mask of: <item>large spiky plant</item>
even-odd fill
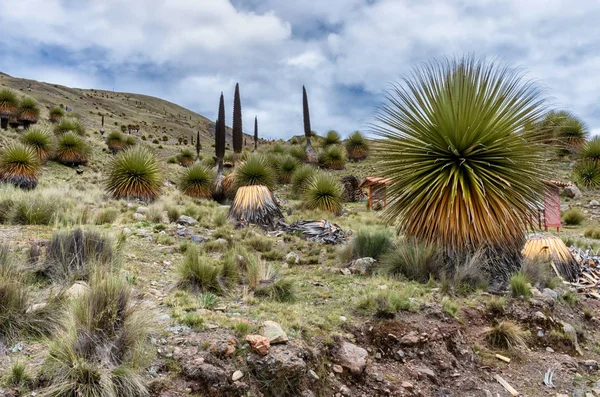
[[[306,90],[303,85],[303,118],[304,130],[306,141],[306,145],[307,163],[318,163],[318,156],[316,152],[313,148],[311,142],[312,133],[311,129],[309,109],[308,100]]]
[[[10,89],[6,88],[1,90],[0,91],[0,124],[1,128],[6,130],[8,127],[8,122],[10,118],[17,115],[19,105],[19,101],[17,95]]]
[[[187,149],[183,149],[176,157],[177,160],[181,166],[187,167],[191,166],[194,162],[195,158],[194,154],[191,150]]]
[[[64,117],[54,126],[54,133],[57,135],[61,135],[65,133],[70,132],[74,133],[80,136],[85,136],[85,130],[82,124],[76,118],[72,117]]]
[[[562,110],[553,110],[546,113],[543,119],[536,124],[528,124],[528,128],[532,126],[541,134],[545,144],[550,144],[557,147],[559,154],[564,155],[578,151],[584,144],[589,133],[587,125],[578,117],[574,114],[570,112]]]
[[[270,190],[266,186],[258,185],[240,187],[237,191],[233,202],[228,213],[228,217],[243,224],[254,224],[264,226],[274,226],[277,221],[283,219],[280,207]]]
[[[123,150],[126,146],[125,136],[119,131],[111,131],[107,136],[105,140],[108,148],[113,154]]]
[[[509,265],[518,266],[519,253],[525,240],[526,218],[542,202],[546,172],[542,150],[535,134],[525,131],[524,126],[537,124],[545,109],[545,100],[536,84],[525,79],[519,70],[494,60],[465,57],[431,62],[415,68],[388,92],[386,101],[377,117],[375,131],[381,139],[377,149],[381,176],[390,178],[386,219],[395,224],[409,237],[439,246],[449,255],[482,248],[504,252],[506,260],[517,258]]]
[[[275,173],[267,157],[261,154],[253,154],[248,159],[237,166],[235,170],[235,183],[237,187],[255,185],[263,185],[270,189],[272,189],[275,183]]]
[[[71,132],[67,132],[60,135],[57,139],[56,159],[59,163],[70,166],[75,166],[87,164],[91,150],[83,138]]]
[[[323,140],[323,146],[338,145],[341,143],[341,138],[338,132],[334,130],[329,130],[326,134]]]
[[[289,155],[290,155],[300,162],[304,163],[306,160],[306,152],[304,148],[302,146],[298,145],[294,145],[290,147],[288,151]]]
[[[54,108],[50,110],[49,117],[50,122],[55,123],[59,122],[64,115],[64,110],[59,107],[54,107]]]
[[[210,198],[212,195],[212,190],[215,177],[213,170],[199,163],[193,164],[193,166],[186,168],[180,180],[179,186],[181,191],[186,195],[196,198]]]
[[[17,187],[27,190],[33,189],[37,186],[38,180],[37,178],[40,170],[40,163],[36,152],[32,147],[19,143],[12,144],[4,149],[0,155],[0,179],[4,182],[10,183]]]
[[[315,175],[317,171],[315,167],[309,164],[304,164],[298,167],[297,167],[291,178],[292,190],[295,193],[304,193],[310,181]]]
[[[215,155],[217,167],[217,173],[214,192],[217,199],[222,193],[223,171],[223,160],[225,152],[226,138],[225,117],[223,92],[221,94],[219,104],[218,117],[215,126]]]
[[[590,160],[584,160],[576,164],[573,170],[573,175],[574,179],[579,185],[584,186],[588,188],[595,188],[600,187],[600,163]]]
[[[366,159],[368,155],[369,151],[369,146],[365,137],[358,131],[354,131],[348,138],[345,142],[346,151],[349,159],[353,161],[358,161]]]
[[[582,159],[592,161],[600,164],[600,136],[595,136],[594,138],[588,141],[582,146],[581,150],[580,155]]]
[[[339,170],[344,169],[346,159],[345,154],[343,150],[340,146],[336,145],[332,145],[326,147],[320,151],[319,158],[319,163],[322,167],[330,169]]]
[[[303,198],[305,207],[314,210],[316,209],[330,212],[336,214],[341,213],[343,200],[343,187],[338,179],[334,176],[326,172],[319,172],[312,177],[308,182],[305,189]]]
[[[22,99],[19,107],[18,114],[18,119],[23,125],[25,129],[28,129],[31,124],[37,123],[40,113],[40,109],[36,101],[33,98],[27,97]]]
[[[287,184],[291,182],[292,176],[299,165],[298,160],[290,155],[287,155],[282,158],[278,168],[277,173],[278,181],[283,184]]]
[[[233,152],[239,155],[241,153],[243,146],[242,118],[241,102],[239,90],[239,83],[236,83],[234,98],[232,133]]]
[[[162,179],[162,175],[158,161],[154,153],[144,147],[139,146],[123,151],[113,158],[110,164],[105,184],[107,192],[114,198],[137,199],[144,201],[152,201],[158,197],[161,191]]]
[[[254,150],[255,152],[258,148],[258,125],[257,116],[255,116],[254,129]]]
[[[22,136],[21,141],[24,144],[33,148],[37,153],[39,160],[43,163],[47,161],[52,155],[53,149],[53,137],[47,130],[40,128],[31,128]]]

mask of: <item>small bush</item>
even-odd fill
[[[293,302],[295,299],[294,289],[294,285],[292,281],[287,279],[279,279],[271,283],[262,284],[255,289],[254,295],[258,297],[264,297],[280,302]]]
[[[531,296],[531,291],[529,285],[529,281],[526,275],[521,270],[511,276],[510,281],[510,287],[513,297],[523,297],[527,298]]]
[[[200,314],[195,312],[190,312],[192,313],[186,313],[183,317],[181,322],[185,325],[186,325],[196,330],[203,330],[204,328],[204,319]]]
[[[82,138],[71,132],[67,132],[58,136],[56,155],[56,159],[59,163],[70,166],[75,166],[87,164],[91,151],[89,147]]]
[[[567,225],[580,225],[585,219],[585,215],[578,209],[574,208],[566,211],[564,213],[562,217],[563,222]]]
[[[397,313],[402,310],[411,310],[413,306],[408,296],[396,290],[387,289],[385,290],[381,290],[363,295],[357,302],[356,307],[360,313],[373,315],[379,318],[394,318]]]
[[[380,269],[384,274],[400,276],[403,276],[410,280],[426,283],[431,277],[439,274],[441,266],[441,259],[439,254],[435,247],[410,239],[403,239],[393,245],[386,245],[385,253],[381,260]],[[382,231],[380,238],[387,237]]]
[[[263,185],[270,189],[273,188],[275,181],[275,174],[266,157],[259,154],[253,154],[247,160],[236,167],[235,174],[235,183],[237,187],[256,185]]]
[[[55,123],[59,121],[65,114],[63,110],[59,107],[55,107],[50,111],[49,115],[50,117],[50,121]]]
[[[495,318],[500,317],[504,315],[506,310],[506,299],[502,297],[493,296],[486,302],[486,309],[490,316]]]
[[[117,218],[118,218],[119,212],[118,210],[110,208],[106,209],[104,209],[97,213],[96,218],[95,216],[94,223],[97,225],[111,224],[114,223]]]
[[[27,190],[33,189],[37,186],[40,169],[40,165],[39,158],[36,151],[32,147],[21,144],[11,144],[4,149],[0,155],[0,181],[10,183],[17,187]]]
[[[304,193],[310,181],[316,174],[317,170],[312,166],[308,164],[304,164],[298,167],[297,167],[293,174],[291,179],[292,189],[293,192],[302,194]]]
[[[214,260],[207,256],[199,253],[196,246],[192,245],[187,248],[185,257],[177,269],[179,279],[178,283],[179,287],[208,292],[208,291],[220,293],[223,289],[220,280],[221,267],[214,263]]]
[[[393,242],[389,236],[391,234],[386,230],[379,230],[372,232],[365,230],[359,230],[355,237],[352,240],[350,244],[351,246],[353,258],[356,259],[366,257],[370,257],[378,260],[390,250],[393,246]]]
[[[319,164],[323,167],[329,169],[338,170],[342,170],[345,166],[346,158],[344,152],[340,146],[335,145],[333,146],[329,146],[325,148],[320,152],[319,157]]]
[[[38,128],[31,128],[22,136],[21,141],[24,144],[31,147],[36,151],[38,158],[42,163],[48,160],[52,156],[53,152],[53,140],[51,135],[46,130]]]
[[[276,143],[271,149],[271,152],[277,154],[284,154],[285,152],[285,146],[280,143]]]
[[[553,282],[555,275],[548,260],[542,257],[537,257],[535,258],[525,258],[522,266],[521,271],[532,285],[542,288],[549,287]]]
[[[152,201],[157,198],[160,193],[162,182],[162,176],[158,161],[153,153],[142,147],[135,147],[120,153],[113,158],[109,166],[108,174],[105,184],[107,192],[115,198],[138,199],[144,201]]]
[[[493,348],[506,349],[526,347],[526,343],[529,333],[521,328],[518,324],[508,320],[504,320],[491,327],[486,328],[484,333],[486,342]]]
[[[187,168],[184,172],[180,180],[179,185],[180,190],[186,195],[196,198],[206,198],[208,199],[212,197],[212,190],[214,182],[216,176],[212,169],[210,169],[201,164],[195,164],[192,166]]]
[[[562,300],[568,304],[572,306],[576,305],[579,301],[579,296],[577,293],[570,291],[566,291],[561,297]]]
[[[596,136],[584,144],[580,152],[580,157],[586,161],[595,162],[596,164],[600,164],[600,137]]]
[[[343,195],[343,188],[340,182],[331,174],[320,172],[315,175],[309,182],[304,194],[303,201],[306,208],[312,210],[322,210],[337,214],[341,213],[342,209]]]
[[[458,312],[460,308],[460,304],[459,303],[452,300],[447,297],[444,297],[442,301],[442,311],[452,317],[456,317],[456,315]]]
[[[179,218],[181,214],[180,213],[177,207],[169,207],[167,210],[167,214],[168,218],[171,223],[176,222]]]

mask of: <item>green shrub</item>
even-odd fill
[[[319,154],[319,164],[323,167],[328,169],[339,170],[344,169],[346,160],[345,153],[339,145],[334,145],[325,147]]]
[[[30,190],[36,188],[38,181],[38,176],[40,172],[40,164],[38,156],[36,152],[32,147],[21,144],[11,144],[4,149],[0,155],[0,179],[2,182],[9,183],[21,189]]]
[[[181,214],[180,213],[178,208],[176,207],[169,207],[167,210],[167,214],[168,218],[171,223],[176,222],[179,218]]]
[[[54,130],[55,135],[61,135],[70,132],[80,136],[85,136],[85,130],[82,124],[76,118],[70,117],[64,117],[55,125]]]
[[[112,208],[108,208],[102,210],[98,212],[93,222],[97,225],[111,224],[114,223],[117,218],[118,218],[119,212],[118,210]]]
[[[204,254],[200,254],[196,246],[191,244],[188,248],[184,259],[177,268],[178,276],[178,285],[182,288],[187,288],[195,290],[200,290],[204,292],[222,292],[222,287],[219,278],[222,268],[215,263],[213,259]]]
[[[275,174],[266,157],[260,154],[253,154],[247,160],[236,167],[235,174],[235,183],[237,187],[256,185],[263,185],[270,189],[274,188],[275,178]]]
[[[329,173],[319,172],[309,181],[303,196],[303,203],[306,208],[312,210],[322,210],[337,214],[341,213],[342,209],[343,195],[343,188],[338,179]]]
[[[40,162],[45,162],[52,156],[53,152],[53,140],[51,135],[46,130],[39,128],[31,128],[22,136],[21,141],[24,144],[33,148],[36,152]]]
[[[357,161],[366,159],[368,155],[369,151],[369,146],[365,137],[358,131],[353,132],[345,142],[346,151],[349,159],[353,161]]]
[[[300,194],[304,193],[308,185],[310,180],[316,175],[317,170],[311,165],[307,164],[303,164],[296,168],[292,176],[291,181],[292,187],[292,191]]]
[[[575,208],[567,210],[563,214],[562,219],[566,226],[567,225],[579,225],[584,221],[586,217],[585,216],[579,209]]]
[[[280,143],[276,143],[271,149],[272,154],[273,153],[280,154],[284,154],[285,152],[285,146]]]
[[[213,170],[208,168],[201,164],[194,164],[193,166],[186,168],[180,180],[179,185],[180,190],[186,195],[196,198],[212,198],[212,190],[214,182],[216,176]]]
[[[89,147],[84,140],[84,139],[71,132],[65,132],[58,137],[57,142],[56,159],[59,163],[70,166],[75,166],[87,164],[91,151]]]
[[[189,312],[191,313],[186,313],[183,317],[181,322],[185,325],[186,325],[196,330],[203,330],[204,328],[204,319],[199,313],[193,312]]]
[[[456,315],[460,309],[460,305],[459,303],[454,301],[447,297],[444,297],[442,301],[442,311],[452,317],[456,317]]]
[[[53,107],[55,108],[51,109],[49,113],[51,123],[52,122],[58,122],[65,114],[63,110],[59,107]]]
[[[152,201],[157,198],[161,190],[162,180],[162,176],[159,164],[155,155],[147,149],[143,147],[134,147],[120,153],[112,159],[108,169],[108,174],[105,183],[107,192],[114,198],[138,199],[144,201]]]
[[[439,275],[441,268],[441,258],[435,247],[412,239],[402,239],[392,246],[386,246],[385,253],[381,259],[380,270],[385,274],[399,276],[403,276],[410,280],[426,283],[433,276]],[[381,238],[388,235],[381,232]]]
[[[26,97],[21,100],[18,112],[18,120],[22,122],[27,130],[29,124],[36,123],[38,119],[40,114],[40,110],[38,105],[34,98]]]
[[[393,242],[389,235],[390,235],[389,231],[385,230],[370,231],[361,229],[352,240],[350,244],[351,245],[352,255],[354,259],[369,257],[379,260],[383,256],[393,247]]]
[[[543,289],[552,285],[553,285],[555,276],[554,272],[549,261],[541,256],[540,257],[530,258],[524,258],[524,259],[521,271],[529,282],[533,285]]]
[[[531,296],[531,290],[529,286],[529,281],[526,275],[521,270],[511,276],[510,281],[510,287],[513,297],[523,297],[527,298]]]

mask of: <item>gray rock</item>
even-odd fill
[[[419,334],[415,331],[412,331],[401,337],[399,343],[404,346],[413,346],[419,344],[422,340]]]
[[[261,329],[261,335],[269,339],[271,345],[285,343],[289,340],[286,334],[278,323],[273,321],[265,321]]]
[[[401,361],[403,361],[405,356],[405,355],[404,351],[400,349],[401,350],[396,351],[394,356],[396,360]]]
[[[558,293],[555,291],[549,288],[544,288],[542,292],[544,295],[552,297],[555,301],[558,300]]]
[[[308,371],[308,376],[314,381],[318,381],[320,378],[316,373],[315,371],[311,370]]]
[[[373,267],[377,261],[373,258],[369,257],[357,259],[350,263],[349,268],[352,273],[357,274],[363,275],[372,273]]]
[[[144,214],[138,213],[137,212],[133,214],[133,218],[136,220],[141,221],[146,220],[146,216]]]
[[[188,230],[184,228],[180,229],[179,228],[176,232],[177,235],[181,237],[187,237],[191,235],[191,232]]]
[[[208,240],[206,237],[198,235],[192,235],[191,237],[191,241],[197,243],[203,243],[207,241]]]
[[[261,382],[275,382],[285,384],[287,389],[284,391],[294,392],[301,389],[301,384],[305,378],[308,370],[304,357],[307,357],[307,352],[299,347],[287,344],[289,345],[278,345],[272,346],[270,352],[267,356],[263,356],[253,353],[249,354],[247,361],[248,365],[254,376],[258,378]]]
[[[138,237],[145,238],[151,240],[153,237],[153,233],[150,231],[146,229],[138,229],[135,233]]]
[[[138,213],[143,214],[147,213],[149,209],[148,208],[148,207],[143,206],[139,206],[136,211]]]
[[[183,215],[182,215],[178,218],[177,223],[178,224],[188,226],[193,226],[199,223],[198,222],[198,221],[193,218],[189,216]]]
[[[426,376],[433,380],[435,379],[435,375],[434,371],[427,367],[418,367],[414,370],[418,373]]]
[[[215,244],[226,245],[228,245],[229,244],[227,240],[223,238],[217,238],[219,239],[215,240]]]
[[[240,380],[244,375],[242,371],[238,370],[237,370],[233,373],[232,377],[232,381],[235,381],[233,382]]]
[[[565,195],[568,197],[575,199],[581,198],[583,196],[582,193],[578,187],[574,185],[572,185],[564,188]]]
[[[591,206],[599,206],[600,204],[600,202],[597,200],[591,200],[589,204]]]
[[[73,284],[65,293],[65,297],[68,299],[74,299],[79,298],[85,294],[89,289],[89,287],[87,283],[83,281],[78,281]]]
[[[131,232],[132,232],[130,228],[124,228],[122,232],[125,234],[131,234]]]
[[[295,265],[299,264],[300,261],[297,253],[295,252],[291,252],[287,254],[285,258],[285,262],[290,265]]]
[[[363,348],[345,341],[340,345],[335,353],[335,358],[338,363],[348,370],[355,376],[360,376],[366,368],[367,362],[368,352]]]

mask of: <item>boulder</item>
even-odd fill
[[[270,344],[273,345],[287,342],[288,338],[286,334],[278,323],[273,321],[265,321],[261,329],[261,335],[269,339]]]
[[[89,289],[89,287],[87,283],[83,281],[78,281],[73,284],[70,288],[65,291],[65,297],[68,299],[74,299],[82,297]]]
[[[597,200],[591,200],[589,204],[591,206],[599,206],[600,204],[600,202]]]
[[[350,263],[349,268],[352,273],[357,274],[363,275],[372,273],[372,269],[377,261],[373,258],[369,257],[363,257],[365,258],[356,259]]]
[[[581,198],[583,196],[582,193],[578,187],[574,185],[572,185],[564,188],[564,192],[566,196],[575,199]]]
[[[343,341],[337,349],[334,355],[335,360],[343,367],[350,371],[351,374],[355,376],[361,376],[365,369],[366,369],[368,353],[365,349],[349,342]]]
[[[253,352],[254,352],[262,356],[269,354],[270,348],[270,343],[269,339],[263,336],[259,335],[247,335],[245,339],[249,344]]]
[[[133,216],[134,220],[141,221],[146,220],[146,216],[144,214],[138,213],[137,212],[133,214]]]
[[[289,344],[287,345],[278,345],[272,346],[269,356],[262,356],[251,353],[247,359],[247,363],[253,374],[262,384],[269,385],[269,391],[276,392],[279,394],[269,393],[269,395],[297,395],[298,391],[302,389],[301,384],[303,380],[307,378],[307,372],[308,370],[305,358],[308,354],[300,347]]]
[[[558,300],[558,293],[555,291],[549,288],[544,288],[542,292],[544,294],[542,295],[550,296],[554,301]]]
[[[193,226],[199,223],[198,222],[198,221],[190,216],[182,215],[178,218],[177,223],[178,224],[188,226]]]

